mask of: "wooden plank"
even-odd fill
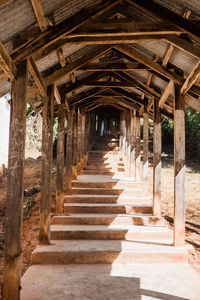
[[[174,96],[174,84],[173,80],[170,80],[170,81],[163,93],[159,101],[159,107],[162,108],[163,108],[164,105],[168,98],[170,94],[173,94]]]
[[[200,74],[200,62],[198,62],[198,63],[192,71],[188,77],[185,81],[181,89],[181,94],[184,95],[187,93],[190,88],[194,85],[198,78]]]
[[[138,112],[136,112],[136,137],[135,154],[135,176],[136,182],[140,182],[141,180],[141,164],[140,143],[140,137],[141,131],[140,118]]]
[[[184,98],[185,100],[185,104],[187,105],[193,109],[199,112],[200,112],[200,102],[199,100],[192,97],[188,95],[187,94]]]
[[[184,246],[185,242],[185,206],[186,202],[185,195],[185,124],[184,101],[184,96],[181,95],[179,87],[175,86],[175,99],[174,122],[174,246]]]
[[[48,96],[44,97],[44,101],[42,114],[43,118],[42,135],[42,160],[41,183],[41,188],[40,209],[40,213],[39,234],[39,241],[40,245],[46,245],[50,243],[50,218],[51,196],[51,185],[52,163],[53,141],[53,122],[54,118],[53,95],[53,86],[49,86],[47,92]]]
[[[53,86],[54,88],[54,92],[53,90],[54,94],[54,97],[57,103],[57,104],[61,104],[61,97],[56,85],[55,83]]]
[[[90,81],[92,82],[88,82],[83,85],[87,86],[102,87],[107,87],[105,88],[112,87],[110,88],[115,87],[113,88],[118,87],[133,87],[133,84],[130,83],[125,81],[118,82],[108,81]]]
[[[63,77],[70,73],[74,72],[75,71],[80,67],[94,59],[108,52],[112,47],[111,45],[101,45],[103,46],[91,47],[90,51],[88,51],[87,55],[83,56],[82,57],[77,59],[64,67],[52,73],[51,75],[47,76],[44,80],[46,86],[48,86],[58,81]],[[33,86],[28,89],[28,97],[30,97],[34,95],[38,92],[37,86]]]
[[[46,86],[43,79],[42,80],[42,76],[41,76],[39,71],[33,59],[32,58],[31,56],[28,61],[29,62],[28,67],[29,65],[29,69],[36,83],[39,90],[43,97],[46,97],[47,95],[47,91]]]
[[[148,113],[145,109],[145,112],[143,114],[143,174],[143,186],[145,190],[148,190],[148,131],[149,127],[148,122]]]
[[[3,70],[9,79],[10,78],[12,80],[14,79],[16,72],[16,67],[9,54],[3,44],[0,41],[0,66]]]
[[[163,20],[165,20],[173,24],[182,30],[190,35],[194,38],[198,40],[200,40],[199,26],[193,22],[191,22],[173,11],[168,9],[165,7],[151,0],[147,1],[139,0],[128,0],[128,2],[142,10],[148,13],[154,14],[156,15]]]
[[[23,210],[22,210],[24,198],[24,186],[23,182],[24,174],[24,161],[25,145],[26,123],[26,107],[27,109],[26,93],[28,80],[27,71],[28,70],[26,61],[22,61],[17,67],[16,74],[16,79],[13,81],[12,86],[10,125],[9,143],[8,162],[8,179],[7,184],[6,207],[5,218],[6,216],[5,233],[5,263],[3,285],[3,299],[8,300],[8,299],[19,300],[20,283],[22,262],[21,263],[22,249],[22,238]]]
[[[47,31],[47,24],[44,14],[41,2],[40,0],[31,0],[32,5],[35,15],[36,18],[41,31],[44,32],[46,29]]]
[[[148,103],[148,99],[146,98],[143,100],[141,100],[139,96],[136,94],[132,92],[132,93],[129,92],[124,89],[120,88],[112,88],[109,90],[111,90],[118,93],[122,95],[126,98],[137,103],[141,105],[145,105],[145,107]]]
[[[72,172],[72,145],[73,127],[73,111],[71,110],[66,113],[67,117],[67,140],[66,157],[66,171],[65,178],[66,192],[67,194],[71,194],[71,190]]]
[[[180,81],[178,80],[176,76],[175,76],[171,73],[167,71],[161,66],[157,63],[153,61],[152,60],[152,59],[147,56],[134,48],[128,45],[116,45],[115,48],[116,49],[121,52],[143,64],[160,74],[167,78],[171,80],[171,78],[175,82],[180,84]]]
[[[60,23],[54,26],[42,33],[37,36],[14,51],[12,53],[12,57],[15,62],[33,55],[38,54],[35,56],[40,57],[48,54],[51,52],[47,49],[52,46],[54,50],[50,51],[54,51],[66,43],[65,37],[73,31],[77,29],[82,25],[90,20],[94,19],[94,18],[115,6],[121,0],[102,0],[87,8],[88,9],[84,8],[72,16]]]
[[[162,134],[161,133],[161,113],[158,102],[155,98],[154,101],[154,122],[153,143],[153,214],[156,216],[160,216],[161,212],[160,208],[161,196],[161,144],[162,146],[161,138]]]
[[[58,113],[58,126],[57,147],[57,156],[56,165],[57,169],[56,186],[56,213],[63,213],[64,205],[64,153],[65,133],[65,103],[61,103],[59,106]]]
[[[170,45],[163,60],[162,65],[164,67],[166,67],[169,61],[174,50],[174,47],[171,43]]]
[[[76,98],[71,98],[70,97],[69,102],[71,105],[80,103],[98,94],[99,93],[100,93],[105,90],[107,89],[99,88],[93,88],[86,92],[82,92],[76,95]]]
[[[69,107],[69,101],[67,97],[67,94],[65,97],[65,107],[68,112],[69,112],[70,108]]]

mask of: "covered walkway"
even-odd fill
[[[141,299],[156,298],[177,300],[182,299],[199,299],[199,275],[187,265],[188,255],[185,240],[185,111],[190,107],[200,112],[200,89],[198,78],[200,71],[200,8],[196,1],[178,0],[174,2],[155,0],[82,0],[72,1],[56,0],[52,1],[28,0],[7,1],[1,0],[0,6],[0,97],[10,92],[10,126],[8,164],[8,182],[6,202],[5,247],[5,262],[3,288],[3,300],[36,299]],[[35,111],[41,113],[43,119],[42,136],[42,165],[39,234],[38,246],[32,254],[32,265],[25,274],[21,284],[22,230],[24,161],[27,101]],[[161,162],[162,140],[161,123],[164,118],[174,119],[174,188],[174,226],[172,232],[161,217]],[[56,210],[51,212],[51,191],[53,136],[53,124],[56,117],[58,121],[56,169]],[[153,192],[148,189],[149,119],[153,124]]]

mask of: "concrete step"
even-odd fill
[[[89,240],[128,240],[130,241],[151,239],[153,240],[162,239],[172,241],[173,236],[171,231],[167,227],[157,226],[149,226],[119,225],[115,225],[111,224],[107,226],[103,225],[51,225],[50,234],[50,238],[53,240],[80,239],[80,240],[84,239]]]
[[[140,196],[136,196],[134,197],[130,196],[102,195],[66,195],[64,198],[65,203],[110,203],[127,204],[144,203],[142,202],[148,203],[152,203],[152,197],[151,195],[144,197]]]
[[[125,171],[125,170],[124,166],[113,165],[109,164],[109,166],[99,165],[87,165],[83,168],[86,170],[96,170],[111,171]]]
[[[91,299],[96,300],[145,300],[149,299],[154,300],[158,299],[173,300],[199,300],[200,290],[200,276],[189,264],[183,263],[176,264],[170,263],[150,264],[141,264],[137,263],[133,264],[122,264],[94,264],[50,265],[33,265],[27,270],[22,279],[21,300],[78,300],[82,299],[87,300]]]
[[[134,188],[139,189],[137,188],[142,188],[142,184],[136,183],[137,182],[119,181],[119,180],[108,182],[110,181],[99,182],[95,181],[91,182],[87,181],[73,180],[72,183],[72,187],[85,188],[106,188],[110,189],[127,188]]]
[[[152,206],[150,205],[139,204],[135,205],[131,205],[111,204],[91,204],[89,203],[85,204],[81,203],[77,203],[71,204],[65,203],[64,206],[64,213],[93,213],[93,214],[97,213],[104,214],[102,213],[109,214],[125,214],[123,213],[132,214],[152,214]]]
[[[97,167],[101,168],[102,166],[102,168],[107,167],[116,167],[114,166],[119,167],[123,167],[124,165],[124,163],[122,162],[115,162],[111,163],[107,162],[103,163],[97,162],[94,164],[90,164],[90,162],[88,162],[87,165],[88,167],[92,166],[93,167]]]
[[[142,215],[120,214],[94,214],[90,213],[92,214],[74,214],[55,216],[52,218],[51,223],[53,225],[111,225],[109,224],[116,225],[140,225],[147,226],[151,225],[156,226],[162,226],[166,225],[166,222],[164,218],[155,216],[147,215]]]
[[[82,169],[81,174],[90,175],[113,175],[111,176],[115,175],[119,175],[128,176],[127,172],[121,171],[122,172],[116,171],[114,171],[110,170],[112,171],[96,170],[83,170]]]
[[[68,241],[60,240],[52,240],[50,245],[45,246],[41,245],[37,246],[32,255],[32,264],[93,264],[130,263],[162,263],[187,262],[187,252],[184,247],[174,247],[163,241],[158,241],[158,243],[150,240],[145,242],[141,241],[134,242],[130,241],[110,240],[66,240]]]
[[[121,152],[115,150],[113,151],[108,151],[98,150],[94,150],[92,151],[88,151],[88,155],[90,156],[91,155],[103,155],[107,154],[112,155],[119,155]]]
[[[98,195],[133,195],[131,196],[138,195],[144,195],[145,197],[143,190],[139,188],[138,189],[124,188],[82,188],[72,187],[71,192],[74,196],[74,194],[81,195],[79,194]]]

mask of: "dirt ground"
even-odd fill
[[[23,228],[23,274],[30,264],[31,253],[36,246],[38,242],[39,205],[40,195],[40,180],[41,160],[29,158],[25,163],[25,182],[24,180],[25,190],[24,219]],[[193,245],[195,252],[190,254],[189,261],[196,270],[200,272],[200,165],[196,162],[188,162],[186,170],[186,198],[187,202],[186,207],[186,242]],[[173,162],[172,157],[163,155],[162,172],[162,204],[161,202],[162,215],[169,221],[169,226],[172,226],[173,218]],[[3,269],[3,258],[4,230],[5,216],[4,218],[5,211],[4,204],[6,192],[6,176],[0,178],[0,281],[2,281]],[[53,175],[52,194],[52,212],[54,212],[55,204],[55,168],[53,168],[52,175]],[[150,164],[149,172],[150,183],[152,186],[152,168]]]

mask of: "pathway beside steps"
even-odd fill
[[[51,223],[51,245],[45,246],[37,246],[32,255],[32,265],[24,275],[22,281],[22,300],[85,299],[119,299],[123,300],[136,299],[168,299],[172,300],[189,299],[200,300],[200,276],[187,263],[188,256],[186,247],[172,247],[172,232],[167,226],[163,218],[152,215],[152,196],[144,193],[142,184],[135,183],[128,175],[119,151],[90,151],[88,159],[88,163],[80,176],[72,182],[72,195],[65,195],[64,214],[53,217]]]

